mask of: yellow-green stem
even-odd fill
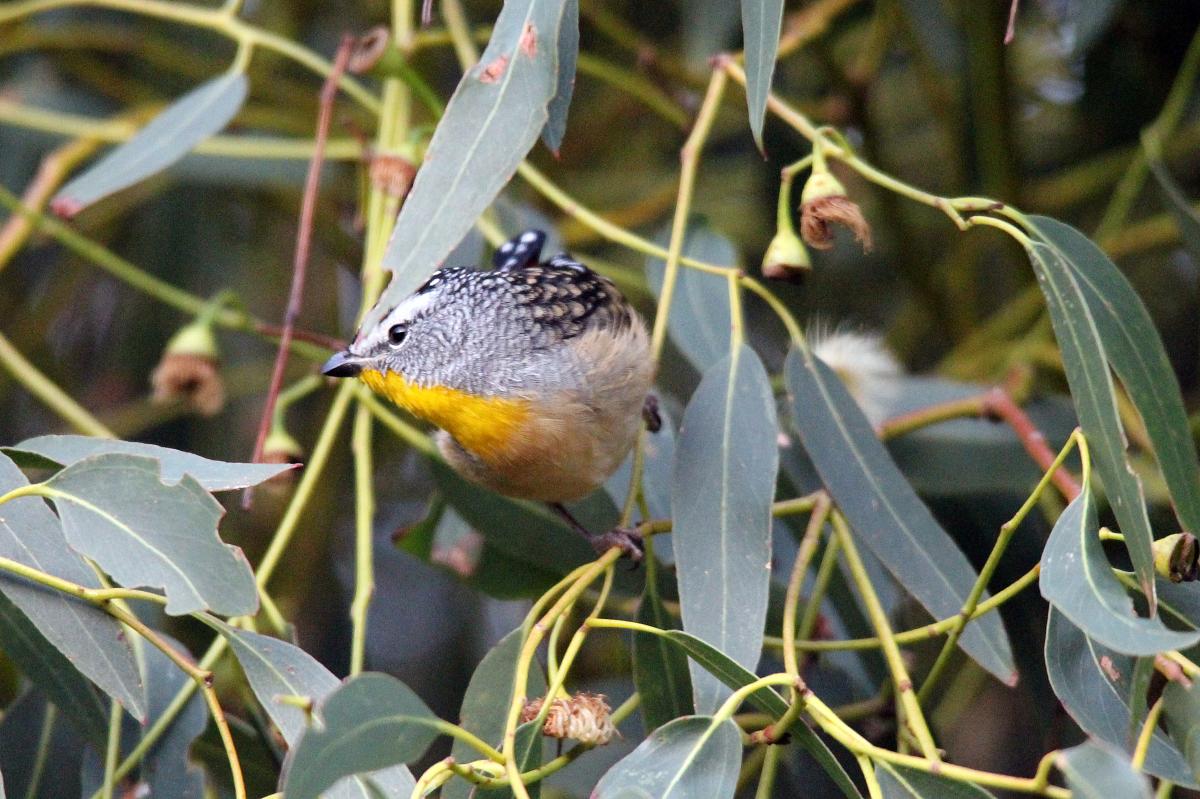
[[[351,676],[360,673],[364,666],[370,602],[375,591],[373,559],[373,533],[375,509],[372,456],[372,417],[366,405],[359,404],[354,418],[352,436],[352,451],[354,459],[355,485],[355,591],[350,610],[352,633],[350,668]]]

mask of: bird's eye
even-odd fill
[[[388,332],[388,339],[390,344],[395,347],[403,343],[407,334],[406,328],[402,325],[393,325]]]

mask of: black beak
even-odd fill
[[[347,350],[334,354],[321,368],[321,372],[327,376],[341,378],[354,377],[360,374],[364,368],[362,360]]]

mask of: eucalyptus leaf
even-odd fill
[[[745,60],[746,90],[750,124],[754,139],[760,151],[763,150],[762,130],[765,119],[767,100],[774,72],[781,30],[784,6],[783,0],[741,0],[741,12]]]
[[[419,758],[437,736],[436,716],[407,686],[389,675],[366,673],[353,677],[326,697],[319,710],[324,728],[309,727],[289,754],[282,786],[286,799],[316,799],[342,778],[383,769]]]
[[[951,779],[927,772],[900,766],[883,761],[877,761],[875,771],[882,793],[883,799],[987,799],[994,795],[973,784]]]
[[[793,350],[786,359],[785,374],[792,420],[819,475],[859,537],[901,584],[935,619],[952,616],[961,610],[978,576],[951,537],[941,528],[893,462],[848,391],[831,369],[806,350]],[[999,616],[991,613],[973,621],[964,630],[958,645],[986,670],[1010,686],[1018,679],[1008,639]]]
[[[673,342],[702,375],[730,352],[730,323],[728,281],[721,276],[680,267],[676,275],[675,291],[668,319],[668,332]],[[700,218],[692,218],[686,228],[682,255],[715,264],[733,266],[739,263],[738,252],[729,239],[715,231]],[[647,282],[657,300],[661,300],[665,274],[665,260],[651,256],[646,263]],[[671,229],[668,225],[655,239],[663,247],[669,247]]]
[[[1185,529],[1200,529],[1200,468],[1177,378],[1156,328],[1143,302],[1111,259],[1087,237],[1070,226],[1049,218],[1034,216],[1031,220],[1043,237],[1055,246],[1073,271],[1101,337],[1108,362],[1120,379],[1142,418],[1173,500],[1176,511]]]
[[[548,107],[559,92],[559,39],[568,0],[507,0],[495,22],[491,39],[479,63],[467,70],[451,98],[429,144],[423,164],[400,213],[382,261],[383,268],[393,273],[392,282],[361,324],[366,330],[374,326],[400,301],[409,295],[450,253],[503,188],[540,135],[550,117]]]
[[[680,430],[672,483],[673,542],[684,630],[708,642],[745,667],[753,670],[760,658],[767,607],[771,551],[771,509],[778,467],[777,425],[770,379],[754,351],[742,344],[706,372],[685,411]],[[692,667],[692,683],[697,711],[712,712],[730,693],[704,670]]]
[[[146,721],[146,696],[139,668],[122,627],[102,608],[55,590],[0,571],[0,590],[48,641],[61,652],[72,665],[141,721]],[[0,556],[88,588],[102,587],[97,575],[68,545],[58,520],[43,501],[35,496],[13,499],[0,508]],[[0,494],[29,484],[24,476],[12,461],[0,453]]]
[[[85,742],[71,725],[64,720],[62,712],[37,689],[28,689],[5,708],[0,725],[0,769],[3,773],[0,797],[7,796],[17,799],[60,799],[80,796],[80,765],[85,749]]]
[[[1063,359],[1064,368],[1083,432],[1091,446],[1096,466],[1124,537],[1139,583],[1149,602],[1152,614],[1155,608],[1154,571],[1152,544],[1153,537],[1143,497],[1141,482],[1126,459],[1126,438],[1118,413],[1116,395],[1108,365],[1108,355],[1092,309],[1082,286],[1081,274],[1058,247],[1032,241],[1027,248],[1048,307]]]
[[[516,667],[522,644],[522,630],[518,628],[505,635],[482,659],[472,675],[462,700],[459,722],[460,726],[496,748],[501,747],[506,720],[504,712],[513,698]],[[484,791],[463,780],[453,780],[442,788],[442,799],[495,799],[512,793],[507,789]],[[518,755],[523,751],[522,766],[534,765],[534,755],[541,756],[541,737],[531,735],[532,730],[519,735],[517,743]],[[545,678],[539,665],[535,661],[530,668],[528,685],[519,689],[522,696],[544,696],[547,689]],[[456,740],[450,753],[458,762],[463,763],[478,759],[479,755],[469,744]]]
[[[568,113],[574,89],[579,46],[579,0],[565,0],[563,13],[558,40],[558,52],[556,92],[548,107],[548,120],[542,134],[542,138],[547,147],[557,156],[566,131]]]
[[[612,767],[605,775],[592,793],[592,799],[616,799],[620,797],[655,797],[659,799],[689,799],[694,796],[709,799],[733,798],[736,789],[742,749],[741,735],[736,725],[729,719],[718,722],[710,716],[690,716],[673,721],[655,731],[632,752]]]
[[[230,71],[208,81],[176,100],[131,138],[106,155],[84,172],[67,183],[52,199],[51,206],[59,215],[70,217],[94,202],[160,172],[178,161],[197,145],[226,127],[242,107],[248,93],[248,80],[242,71]]]
[[[210,617],[201,617],[228,640],[254,694],[289,746],[295,746],[308,726],[307,714],[301,709],[280,701],[281,696],[306,696],[317,705],[341,685],[341,681],[305,651],[282,640],[236,628]],[[407,797],[415,782],[406,766],[399,764],[368,775],[388,797]],[[342,779],[324,793],[325,799],[371,799],[370,788],[361,775]]]
[[[1091,639],[1052,606],[1047,624],[1045,654],[1047,673],[1053,690],[1072,719],[1088,734],[1124,750],[1132,744],[1128,739],[1131,711],[1129,704],[1135,667],[1134,658],[1109,649]],[[1147,752],[1145,767],[1147,772],[1185,787],[1196,788],[1197,784],[1184,758],[1160,729],[1153,733]]]
[[[1195,686],[1185,686],[1178,682],[1169,681],[1164,688],[1162,696],[1168,732],[1175,745],[1184,755],[1191,769],[1193,776],[1200,778],[1200,689]]]
[[[140,456],[107,453],[77,461],[42,484],[45,495],[54,502],[70,545],[99,565],[123,586],[155,586],[165,590],[168,614],[180,615],[207,609],[226,616],[253,613],[257,607],[257,591],[250,568],[240,548],[223,544],[216,531],[223,509],[192,477],[185,475],[175,485],[161,480],[157,460]]]
[[[190,453],[150,444],[135,442],[75,435],[47,435],[29,439],[3,450],[20,463],[26,453],[39,456],[58,466],[69,466],[88,457],[105,454],[122,454],[139,455],[154,458],[161,464],[161,473],[164,483],[178,483],[186,473],[193,478],[207,491],[214,492],[243,488],[256,485],[293,468],[295,464],[269,464],[235,463],[212,460]]]
[[[1055,762],[1066,777],[1068,785],[1077,799],[1111,799],[1116,796],[1125,799],[1151,799],[1150,782],[1134,768],[1127,754],[1111,744],[1093,739],[1075,747],[1060,752],[1056,757]]]
[[[694,714],[692,687],[685,652],[658,636],[634,635],[632,643],[632,670],[634,683],[641,699],[640,710],[647,733],[677,718]],[[637,613],[637,621],[664,630],[675,628],[675,622],[664,606],[661,595],[662,584],[667,578],[659,564],[654,567],[655,580],[651,580],[648,566],[646,586]]]
[[[1058,518],[1042,555],[1039,583],[1042,595],[1093,640],[1124,654],[1152,655],[1165,650],[1186,648],[1200,641],[1200,632],[1179,632],[1167,629],[1160,620],[1137,616],[1133,603],[1113,573],[1100,541],[1095,504],[1090,486],[1085,484],[1081,493],[1072,501]]]

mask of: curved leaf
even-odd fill
[[[243,488],[256,485],[293,468],[295,464],[269,464],[235,463],[212,460],[190,453],[150,444],[75,435],[47,435],[29,439],[13,446],[1,449],[19,461],[26,452],[36,455],[59,466],[69,466],[88,457],[105,454],[126,454],[152,457],[159,461],[163,482],[176,483],[186,474],[191,476],[206,490],[212,492]]]
[[[160,480],[158,461],[140,456],[110,454],[90,457],[71,465],[41,485],[57,508],[67,539],[73,548],[92,559],[122,585],[162,587],[167,595],[166,612],[177,615],[208,609],[225,616],[252,613],[257,607],[257,591],[250,568],[239,548],[221,543],[216,527],[224,509],[192,477],[184,475],[177,484],[169,485]]]
[[[342,682],[305,651],[284,641],[233,627],[210,617],[200,617],[228,640],[254,694],[289,746],[295,746],[309,724],[306,714],[300,709],[279,701],[279,697],[288,695],[309,697],[317,705]],[[369,774],[369,778],[389,797],[407,797],[415,782],[407,767],[402,764]],[[373,799],[364,776],[344,778],[324,793],[325,799]]]
[[[605,775],[592,793],[592,799],[615,799],[619,797],[654,797],[658,799],[688,799],[692,797],[704,797],[713,799],[732,798],[736,789],[742,749],[740,731],[730,719],[718,723],[709,716],[692,716],[676,720],[655,731],[632,752],[613,766]]]
[[[93,605],[2,572],[0,591],[23,613],[46,640],[64,654],[73,666],[118,702],[140,721],[146,721],[146,694],[139,669],[122,627],[107,613]],[[0,508],[0,556],[89,588],[102,587],[96,575],[68,545],[58,520],[42,500],[35,497],[13,499]],[[0,494],[28,484],[24,476],[11,460],[0,453]]]
[[[548,120],[542,134],[542,138],[547,147],[557,156],[566,131],[568,113],[574,89],[579,46],[579,0],[565,0],[564,8],[558,41],[558,51],[556,92],[548,107]],[[556,252],[552,247],[546,247],[547,251]]]
[[[1090,740],[1080,745],[1060,752],[1055,759],[1056,764],[1066,777],[1073,796],[1079,799],[1108,799],[1119,796],[1123,799],[1150,799],[1151,795],[1149,781],[1134,768],[1129,758],[1122,750],[1102,741]]]
[[[1100,541],[1094,499],[1089,485],[1078,495],[1058,518],[1042,555],[1039,583],[1042,595],[1093,640],[1119,652],[1132,655],[1152,655],[1165,650],[1186,648],[1200,641],[1200,632],[1179,632],[1167,629],[1160,620],[1137,616],[1132,601],[1113,573]]]
[[[510,632],[488,652],[475,669],[464,695],[460,711],[460,726],[498,748],[502,742],[505,724],[504,710],[512,699],[516,665],[522,644],[521,628]],[[441,799],[486,799],[512,794],[507,790],[484,791],[464,780],[453,780],[442,788]],[[541,756],[541,736],[521,732],[531,725],[523,725],[518,731],[516,751],[522,762],[522,771],[536,766],[535,756]],[[528,686],[521,689],[523,695],[542,696],[547,692],[545,678],[536,660],[531,666]],[[466,743],[455,740],[451,754],[459,763],[479,759],[476,751]]]
[[[1200,529],[1200,464],[1190,431],[1178,381],[1156,328],[1144,304],[1122,273],[1103,251],[1084,235],[1070,226],[1047,217],[1030,217],[1033,223],[1045,239],[1057,247],[1073,270],[1104,345],[1105,355],[1142,417],[1179,517],[1186,530]]]
[[[1135,666],[1133,658],[1106,648],[1089,638],[1052,606],[1047,624],[1045,656],[1048,677],[1055,693],[1072,719],[1088,734],[1121,748],[1129,746],[1128,736],[1131,715],[1129,703]],[[1144,770],[1159,777],[1187,787],[1197,787],[1186,761],[1160,729],[1153,734],[1147,753]]]
[[[502,189],[539,136],[549,118],[548,106],[559,92],[558,56],[561,27],[567,0],[507,0],[497,18],[489,44],[478,63],[463,76],[431,140],[423,164],[400,213],[381,264],[394,274],[391,283],[361,324],[365,329],[374,325],[401,300],[410,294],[449,254]]]
[[[671,340],[701,373],[705,373],[727,355],[730,349],[730,322],[727,281],[720,276],[681,267],[676,278],[675,291],[668,321],[668,330]],[[715,231],[700,218],[692,218],[687,226],[682,255],[707,262],[724,265],[733,265],[739,262],[737,250],[727,238]],[[652,257],[646,263],[647,282],[657,300],[661,300],[665,271],[665,260]],[[655,239],[663,247],[669,246],[670,230],[668,225]]]
[[[69,181],[52,199],[51,208],[61,216],[73,216],[87,206],[102,198],[134,184],[165,169],[179,160],[201,142],[225,128],[242,107],[248,91],[246,75],[238,71],[223,74],[208,81],[176,100],[131,138],[106,155],[82,174]]]
[[[762,132],[765,116],[768,95],[770,91],[778,48],[784,7],[784,0],[741,0],[741,12],[745,60],[746,90],[750,124],[754,139],[760,151],[763,150]]]
[[[795,350],[788,354],[785,370],[792,420],[819,475],[857,534],[911,595],[937,619],[959,613],[978,576],[950,536],[942,529],[897,468],[852,397],[835,373],[807,350]],[[999,617],[991,613],[972,622],[965,629],[958,644],[980,665],[1006,684],[1014,684],[1018,677],[1007,636]]]
[[[878,760],[875,771],[884,799],[988,799],[994,795],[973,784],[950,779],[919,770],[907,768]]]
[[[389,675],[368,673],[354,677],[328,695],[319,711],[324,723],[323,729],[309,728],[289,754],[283,785],[285,799],[316,799],[341,778],[374,771],[419,758],[438,735],[432,723],[437,720],[431,711],[407,686]]]
[[[760,658],[770,582],[771,508],[778,466],[777,425],[770,380],[753,350],[742,344],[708,371],[689,402],[681,424],[672,481],[673,541],[684,630],[715,646],[739,664],[753,670]],[[729,693],[705,670],[692,668],[692,679],[697,711],[712,712]]]
[[[1096,466],[1126,542],[1140,585],[1148,600],[1153,614],[1156,606],[1152,544],[1153,536],[1148,519],[1140,481],[1125,458],[1126,439],[1118,413],[1116,396],[1108,364],[1108,355],[1097,326],[1096,316],[1088,302],[1081,275],[1058,247],[1033,241],[1027,249],[1045,298],[1062,355],[1065,372],[1083,432],[1092,448]]]

